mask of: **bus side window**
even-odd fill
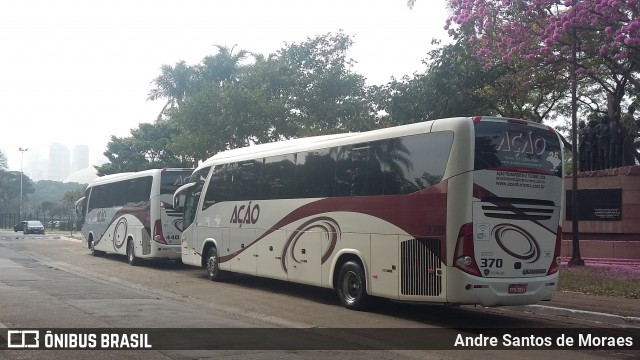
[[[331,149],[322,149],[306,152],[301,152],[297,154],[297,161],[295,171],[295,183],[294,188],[298,188],[297,197],[303,198],[324,197],[333,197],[334,189],[336,162],[331,155]]]
[[[265,158],[262,168],[261,176],[259,176],[260,181],[259,188],[261,189],[260,194],[256,199],[281,199],[296,198],[298,194],[295,179],[295,174],[294,155],[292,154],[274,156]]]
[[[206,209],[215,203],[225,201],[232,198],[231,192],[233,188],[232,187],[233,174],[232,172],[234,167],[233,164],[216,165],[208,185],[203,203],[202,210]]]
[[[388,162],[383,165],[385,169],[384,190],[384,195],[408,194],[439,183],[442,179],[447,166],[453,141],[453,132],[449,131],[438,132],[408,136],[386,140],[386,158]]]
[[[260,196],[260,186],[259,177],[262,163],[254,160],[249,161],[244,161],[237,164],[235,172],[233,174],[233,181],[232,188],[234,200],[249,200],[258,199]]]

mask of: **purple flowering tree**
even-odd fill
[[[571,81],[574,67],[576,79],[586,79],[589,84],[598,86],[612,101],[612,110],[619,113],[621,102],[629,92],[636,94],[640,93],[640,0],[447,0],[453,14],[447,19],[446,27],[454,37],[468,37],[477,45],[476,53],[487,66],[502,62],[514,62],[520,64],[520,69],[530,69],[524,72],[521,84],[525,87],[535,81],[532,71],[540,70],[556,72],[559,77]],[[572,44],[576,40],[574,64]]]

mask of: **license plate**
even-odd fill
[[[508,293],[511,294],[522,294],[526,293],[527,289],[527,284],[510,284],[508,288]]]

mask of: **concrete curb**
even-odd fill
[[[604,313],[557,307],[542,305],[525,305],[523,306],[514,306],[509,308],[532,313],[537,314],[560,316],[582,319],[601,323],[621,325],[625,325],[634,327],[638,327],[640,324],[640,318],[638,317],[624,316]]]

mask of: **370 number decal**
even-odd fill
[[[502,268],[503,264],[503,260],[498,258],[499,259],[489,258],[481,258],[480,265],[481,267],[486,268],[491,268],[493,267],[498,268]]]

